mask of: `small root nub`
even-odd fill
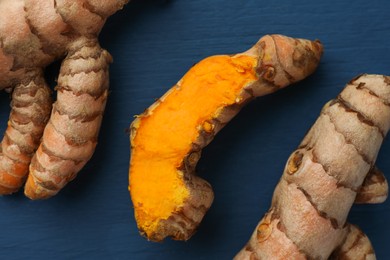
[[[302,163],[303,154],[299,151],[296,151],[288,161],[287,165],[287,169],[286,172],[291,175],[297,172],[299,168]]]
[[[257,229],[257,238],[258,242],[262,242],[268,239],[272,232],[272,225],[271,227],[270,223],[260,223]]]

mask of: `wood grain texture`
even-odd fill
[[[110,19],[101,33],[101,46],[112,54],[114,61],[110,69],[111,86],[97,150],[93,158],[80,173],[77,180],[67,186],[63,192],[51,200],[34,202],[28,200],[20,193],[15,196],[0,198],[0,224],[3,229],[0,235],[0,249],[5,259],[39,258],[48,259],[94,259],[98,258],[121,259],[230,259],[244,245],[261,215],[268,209],[272,194],[289,154],[299,143],[316,118],[323,104],[336,95],[350,78],[362,73],[389,74],[390,46],[390,21],[388,17],[390,1],[378,0],[375,4],[361,0],[348,3],[334,0],[323,2],[305,0],[293,1],[282,0],[278,1],[188,0],[135,0]],[[216,196],[213,206],[192,239],[186,243],[167,241],[161,244],[150,243],[138,234],[127,189],[129,148],[126,130],[134,115],[140,113],[173,85],[195,62],[213,54],[234,52],[246,49],[261,36],[271,32],[312,39],[319,38],[326,48],[318,71],[311,77],[298,85],[250,103],[216,138],[203,152],[197,171],[213,185]],[[348,220],[359,226],[370,238],[379,260],[389,258],[388,237],[390,230],[390,201],[377,205],[354,205]],[[389,179],[390,170],[390,142],[386,139],[377,161],[378,166]],[[5,92],[0,92],[0,130],[4,132],[9,111],[9,97]],[[53,65],[46,73],[54,79],[58,66]]]

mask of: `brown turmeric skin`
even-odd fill
[[[25,195],[32,199],[43,199],[54,195],[73,178],[93,154],[107,97],[108,85],[108,67],[112,59],[109,53],[100,47],[97,38],[100,31],[108,17],[123,7],[128,0],[55,0],[36,1],[30,0],[1,0],[0,5],[0,90],[12,91],[11,112],[6,132],[0,148],[0,195],[13,193],[19,190],[27,180],[25,187]],[[57,98],[53,105],[50,91],[43,76],[43,69],[54,61],[64,58],[58,79]]]
[[[390,127],[390,77],[379,75],[362,75],[352,80],[337,98],[327,103],[322,110],[320,115],[296,151],[292,153],[285,167],[283,175],[274,192],[271,207],[260,222],[246,246],[239,252],[235,259],[375,259],[374,251],[367,236],[355,226],[346,222],[349,211],[353,203],[377,203],[385,201],[388,194],[388,185],[382,172],[374,165],[382,142]]]
[[[235,116],[244,104],[256,97],[271,93],[306,77],[316,69],[322,52],[322,45],[317,41],[295,39],[279,35],[269,35],[262,38],[248,51],[234,55],[219,55],[206,58],[191,68],[178,83],[131,123],[131,156],[129,174],[129,189],[134,207],[137,224],[142,234],[152,241],[160,241],[169,236],[177,240],[186,240],[190,238],[213,201],[213,194],[210,184],[195,175],[195,168],[202,150],[231,118]]]

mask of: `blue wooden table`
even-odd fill
[[[111,90],[97,149],[93,158],[75,180],[55,197],[44,201],[29,201],[22,193],[0,198],[0,259],[230,259],[245,244],[258,221],[269,207],[272,193],[289,155],[298,145],[308,129],[315,121],[323,104],[337,95],[347,82],[360,73],[390,74],[390,1],[335,1],[284,0],[278,1],[244,0],[171,0],[135,0],[110,19],[101,33],[101,44],[115,57],[111,69]],[[307,80],[269,96],[257,99],[245,107],[218,135],[204,151],[197,169],[198,174],[208,180],[213,186],[216,198],[194,238],[186,242],[168,241],[161,243],[150,243],[138,234],[128,191],[129,138],[126,130],[136,114],[140,113],[166,91],[196,62],[209,55],[245,51],[264,34],[278,33],[296,37],[321,40],[325,47],[325,52],[318,70]],[[390,200],[380,205],[354,205],[348,220],[360,226],[370,238],[376,251],[378,259],[390,259]],[[376,163],[390,179],[390,143],[387,138]],[[4,132],[9,111],[9,96],[3,92],[0,96],[0,130]],[[48,76],[54,79],[58,65],[48,69]]]

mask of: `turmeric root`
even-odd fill
[[[0,89],[13,90],[10,116],[8,126],[0,150],[0,194],[9,194],[17,191],[24,183],[28,175],[25,191],[26,196],[32,199],[46,198],[54,195],[73,178],[93,154],[107,97],[108,85],[108,66],[112,59],[108,52],[99,47],[97,37],[107,18],[121,8],[129,0],[49,0],[43,1],[21,0],[1,0],[0,5]],[[43,69],[55,60],[63,58],[57,87],[58,95],[53,107],[49,90],[43,76]]]
[[[219,55],[206,58],[191,68],[178,83],[131,123],[131,156],[129,174],[129,188],[135,211],[135,217],[141,233],[151,240],[160,241],[169,236],[177,240],[186,240],[190,238],[213,201],[213,193],[209,183],[193,174],[202,150],[231,118],[238,113],[241,107],[253,98],[273,92],[310,75],[317,67],[322,51],[322,45],[317,41],[291,38],[279,35],[269,35],[262,38],[248,51],[234,55]]]
[[[375,203],[385,201],[389,189],[382,173],[376,168],[375,163],[382,142],[390,127],[390,77],[379,75],[362,75],[350,81],[339,96],[325,105],[319,117],[298,148],[288,159],[283,175],[274,192],[271,207],[258,225],[248,243],[237,255],[235,259],[329,259],[375,259],[375,255],[369,239],[356,227],[345,222],[353,202],[366,203]]]

